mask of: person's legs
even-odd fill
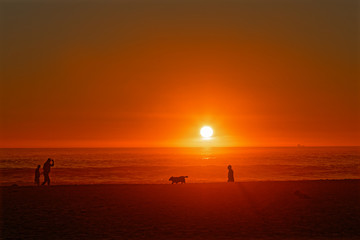
[[[44,182],[41,184],[44,185],[46,183],[48,183],[48,186],[50,181],[49,180],[49,175],[46,173],[44,173]]]

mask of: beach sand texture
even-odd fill
[[[331,181],[323,180],[319,181],[268,182],[210,183],[203,184],[153,185],[79,185],[40,187],[1,187],[1,239],[15,238],[20,239],[213,239],[360,239],[360,180],[341,180]]]

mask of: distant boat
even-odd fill
[[[297,145],[298,148],[303,147],[304,147],[304,145],[298,144]]]

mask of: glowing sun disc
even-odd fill
[[[213,134],[213,130],[212,128],[208,126],[205,126],[201,128],[200,133],[202,137],[206,138],[210,138]]]

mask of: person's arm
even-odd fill
[[[52,160],[51,166],[54,166],[54,160]]]

